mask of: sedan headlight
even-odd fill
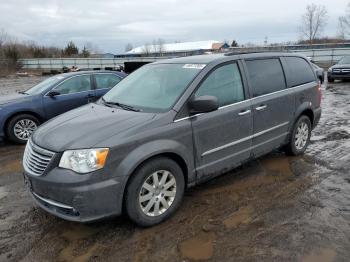
[[[58,167],[69,169],[74,171],[78,173],[87,173],[103,168],[105,164],[109,150],[108,148],[99,148],[95,149],[91,149],[69,150],[65,151],[62,156]]]

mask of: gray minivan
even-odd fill
[[[124,211],[138,225],[151,226],[167,219],[180,205],[185,189],[230,170],[253,158],[263,155],[277,148],[284,148],[289,154],[298,155],[304,152],[309,142],[311,131],[319,121],[321,114],[321,90],[315,73],[307,58],[296,54],[274,53],[252,53],[248,54],[225,54],[195,56],[165,60],[143,66],[127,77],[98,101],[63,114],[39,127],[27,143],[23,160],[25,180],[36,203],[46,211],[67,220],[86,222],[120,214]]]

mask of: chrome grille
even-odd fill
[[[42,176],[45,171],[53,157],[55,153],[34,145],[32,141],[28,140],[25,150],[23,158],[23,164],[25,171],[32,175],[37,176]]]
[[[350,72],[350,68],[340,68],[342,69],[337,68],[332,70],[334,73],[349,73]]]

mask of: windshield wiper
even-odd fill
[[[142,111],[141,110],[129,105],[117,102],[113,102],[107,101],[102,97],[102,100],[104,104],[108,106],[108,105],[112,105],[117,106],[125,110],[133,111],[138,112]]]
[[[25,92],[27,91],[18,91],[19,94],[24,94],[28,95],[29,94]]]

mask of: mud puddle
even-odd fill
[[[302,259],[302,262],[333,262],[336,256],[336,252],[334,250],[330,249],[325,249],[323,250],[314,251],[309,255],[308,255]]]
[[[212,257],[214,250],[213,242],[215,239],[215,232],[211,232],[205,233],[206,232],[202,232],[198,234],[198,235],[183,241],[179,246],[179,249],[182,256],[189,259],[196,260],[204,260],[209,259]]]

